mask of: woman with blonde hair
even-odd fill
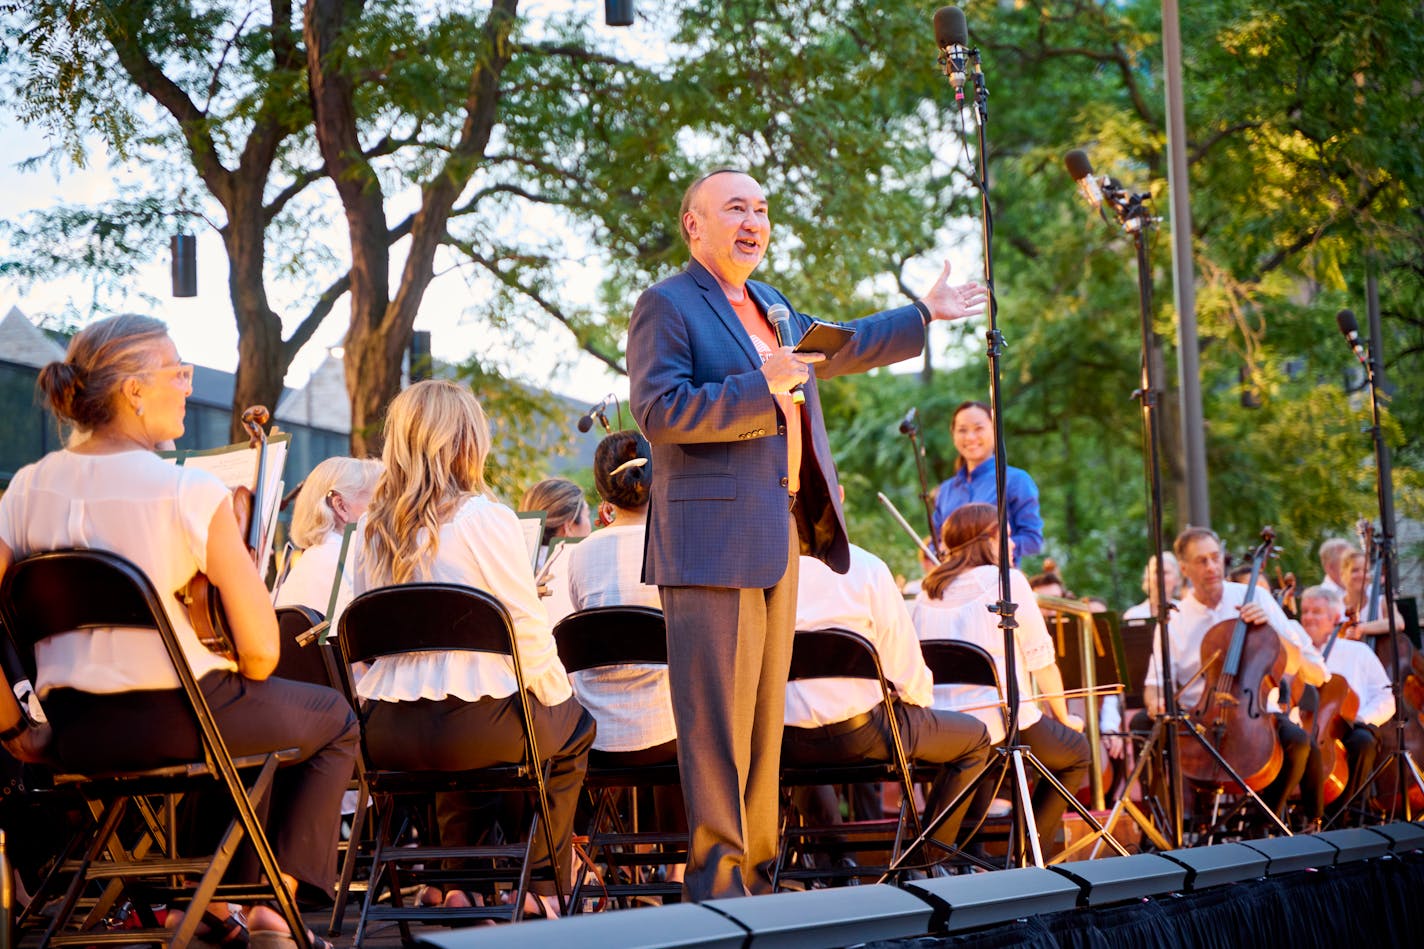
[[[233,756],[297,747],[300,761],[281,769],[270,800],[269,831],[288,889],[333,894],[341,797],[353,771],[358,729],[346,699],[331,689],[271,677],[279,655],[277,622],[263,582],[242,542],[228,491],[214,475],[157,458],[155,450],[181,436],[194,367],[181,362],[163,323],[144,316],[124,315],[95,322],[72,338],[65,359],[43,367],[37,383],[55,416],[74,430],[67,446],[18,471],[0,501],[0,571],[35,552],[75,547],[110,551],[136,564],[156,587],[187,662]],[[38,644],[36,690],[52,730],[51,753],[62,767],[90,773],[154,767],[202,759],[201,742],[175,670],[156,631],[106,627],[61,633]],[[220,591],[237,650],[236,662],[204,649],[176,595],[200,570]],[[280,915],[262,906],[247,915],[252,932],[286,930]],[[0,708],[0,721],[9,721],[9,707]],[[235,938],[235,924],[219,936]]]
[[[283,580],[276,601],[277,606],[302,605],[324,614],[329,610],[346,525],[356,522],[367,508],[383,466],[376,460],[334,456],[319,463],[305,479],[296,499],[290,534],[292,542],[301,552]],[[342,570],[339,602],[348,602],[352,595],[349,570]]]
[[[570,880],[572,825],[594,731],[594,721],[575,700],[539,599],[517,515],[490,495],[483,477],[491,433],[484,412],[469,390],[448,381],[424,381],[407,388],[392,401],[385,420],[383,466],[369,509],[358,525],[353,562],[354,593],[394,584],[431,581],[462,584],[486,591],[501,600],[511,616],[541,753],[548,757],[551,822],[557,849],[551,860],[561,880]],[[359,695],[370,703],[365,716],[367,750],[383,767],[423,771],[461,771],[522,761],[524,750],[512,664],[507,659],[482,653],[425,651],[378,659],[357,686]],[[473,842],[477,830],[469,794],[451,793],[438,795],[437,814],[442,844],[450,846]],[[545,915],[557,911],[552,879],[531,883]],[[541,833],[531,844],[536,868],[551,861]],[[466,905],[469,899],[457,889],[445,893],[445,905]]]
[[[1001,684],[1006,680],[1004,637],[997,618],[987,608],[999,600],[999,534],[996,508],[990,504],[972,503],[952,511],[941,529],[943,560],[926,577],[911,612],[919,640],[955,639],[981,646],[994,658]],[[1070,793],[1078,791],[1088,774],[1090,753],[1081,718],[1069,712],[1051,638],[1028,581],[1020,570],[1010,569],[1010,600],[1017,603],[1015,641],[1015,671],[1019,693],[1018,722],[1020,738]],[[986,724],[992,742],[1001,744],[1006,735],[998,708],[971,710],[1003,699],[979,687],[935,685],[935,707],[953,710],[963,708]],[[1067,803],[1045,782],[1040,781],[1033,793],[1033,811],[1043,852],[1047,855]],[[1030,676],[1057,719],[1045,718],[1030,686]],[[980,814],[989,802],[985,793],[973,809]],[[982,782],[981,792],[993,785]]]
[[[550,546],[555,538],[580,540],[589,536],[592,529],[590,510],[582,488],[574,482],[563,478],[548,478],[537,483],[527,490],[517,509],[521,512],[541,511],[546,515],[540,542],[541,547],[536,567],[541,576],[541,596],[545,596],[545,606],[551,626],[575,610],[569,588],[569,551],[563,552],[563,562],[549,561],[554,554]]]

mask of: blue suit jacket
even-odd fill
[[[787,561],[785,544],[789,529],[786,425],[761,373],[758,353],[715,278],[695,259],[685,270],[642,293],[632,314],[627,351],[633,415],[652,446],[653,478],[644,561],[644,582],[665,586],[772,587],[783,577]],[[798,510],[803,553],[815,556],[843,574],[850,566],[847,535],[815,380],[865,370],[916,356],[924,346],[924,325],[918,309],[908,305],[850,322],[856,336],[833,358],[820,363],[806,385]],[[750,280],[747,288],[763,312],[778,301],[791,308],[794,335],[804,332],[810,322],[771,286]]]

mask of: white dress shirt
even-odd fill
[[[484,496],[468,498],[440,529],[438,552],[422,581],[464,584],[490,593],[506,607],[512,619],[526,687],[546,706],[556,706],[573,695],[537,592],[522,528],[513,510]],[[356,688],[362,698],[385,701],[441,700],[451,697],[473,702],[485,697],[504,698],[516,692],[512,662],[505,657],[476,652],[422,651],[375,660]],[[352,541],[351,570],[355,595],[384,584],[372,580],[364,539],[367,517],[362,517]]]
[[[1321,581],[1319,585],[1323,590],[1336,592],[1342,599],[1346,596],[1346,591],[1343,586],[1327,575]]]
[[[1249,586],[1225,580],[1220,600],[1215,607],[1209,608],[1200,602],[1193,591],[1182,598],[1169,620],[1168,633],[1175,688],[1179,689],[1201,669],[1201,644],[1207,632],[1218,623],[1237,618]],[[1291,642],[1301,651],[1301,663],[1324,671],[1324,662],[1319,652],[1297,622],[1289,619],[1271,596],[1258,588],[1250,601],[1260,606],[1266,614],[1266,622],[1282,639]],[[1186,709],[1196,708],[1206,687],[1202,677],[1198,676],[1183,690],[1178,700],[1179,706]],[[1161,685],[1159,641],[1154,639],[1153,649],[1144,680],[1144,687],[1158,691]],[[1279,711],[1273,691],[1266,704],[1266,711]]]
[[[275,603],[275,607],[305,606],[325,616],[331,606],[331,600],[344,534],[340,531],[331,531],[320,542],[303,550],[283,581]],[[352,596],[350,570],[341,572],[338,602],[349,602]]]
[[[913,605],[913,619],[919,640],[954,639],[981,646],[994,658],[1001,684],[1006,681],[1003,631],[998,627],[999,618],[986,608],[999,600],[999,567],[984,564],[959,574],[937,600],[922,591]],[[1023,572],[1012,568],[1010,596],[1018,606],[1015,615],[1019,625],[1015,633],[1015,668],[1020,697],[1018,727],[1028,728],[1042,719],[1042,712],[1033,697],[1030,674],[1056,663],[1055,649],[1033,592]],[[986,725],[992,743],[1005,739],[1003,717],[998,707],[977,708],[1004,700],[989,687],[934,685],[934,707],[953,710],[964,709]]]
[[[201,644],[176,594],[197,571],[205,571],[208,528],[220,504],[230,503],[230,493],[218,478],[204,471],[176,466],[143,449],[95,456],[61,449],[18,471],[0,501],[0,536],[18,560],[36,552],[72,547],[111,551],[133,562],[153,583],[195,678],[216,670],[236,671],[236,664],[211,652]],[[105,628],[57,634],[36,645],[36,692],[42,700],[52,688],[65,687],[101,694],[181,687],[160,637],[155,631],[126,628]]]
[[[905,703],[923,707],[933,706],[933,678],[924,661],[906,603],[888,567],[876,556],[852,543],[848,573],[841,575],[816,558],[800,557],[796,628],[802,630],[841,628],[863,635],[876,648],[884,675]],[[785,725],[799,727],[813,727],[844,721],[880,705],[882,698],[878,684],[867,680],[850,678],[820,678],[788,682],[786,689]]]
[[[1342,676],[1357,695],[1360,704],[1356,721],[1378,726],[1388,723],[1394,716],[1395,704],[1390,678],[1374,651],[1363,642],[1337,638],[1326,663],[1331,673]]]
[[[598,723],[594,748],[612,753],[653,748],[677,738],[666,666],[631,664],[577,672],[571,676],[574,693]],[[613,606],[641,606],[662,610],[657,588],[641,582],[645,524],[620,525],[616,523],[591,534],[566,553],[567,589],[574,610]]]

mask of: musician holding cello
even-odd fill
[[[1207,527],[1189,527],[1177,537],[1173,548],[1190,588],[1169,620],[1168,629],[1178,706],[1189,711],[1202,705],[1208,685],[1202,666],[1212,666],[1220,657],[1202,655],[1203,640],[1216,625],[1239,618],[1252,627],[1263,625],[1275,633],[1284,656],[1284,675],[1296,675],[1304,684],[1319,685],[1330,677],[1318,652],[1269,595],[1248,595],[1249,585],[1226,581],[1223,553],[1219,537]],[[1318,767],[1309,769],[1313,749],[1308,734],[1279,711],[1273,696],[1263,694],[1262,728],[1274,727],[1283,756],[1278,773],[1258,791],[1267,805],[1281,815],[1290,792],[1300,784],[1304,801],[1319,800],[1318,754],[1314,756]],[[1144,684],[1144,703],[1151,714],[1161,714],[1164,702],[1160,693],[1160,659],[1155,641]],[[1239,769],[1227,749],[1222,749],[1229,762]],[[1321,815],[1312,812],[1307,818],[1317,820]]]
[[[1333,677],[1340,677],[1347,681],[1358,699],[1358,709],[1351,722],[1346,723],[1341,739],[1346,750],[1348,765],[1348,779],[1342,794],[1344,800],[1350,800],[1358,789],[1359,781],[1373,770],[1379,744],[1378,728],[1392,720],[1395,709],[1390,679],[1383,666],[1372,650],[1365,644],[1345,637],[1342,598],[1338,593],[1322,585],[1308,588],[1302,593],[1300,622],[1315,645],[1325,654],[1326,664]]]

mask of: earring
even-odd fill
[[[135,407],[135,414],[140,417],[142,417],[144,413],[143,406],[140,404]]]

